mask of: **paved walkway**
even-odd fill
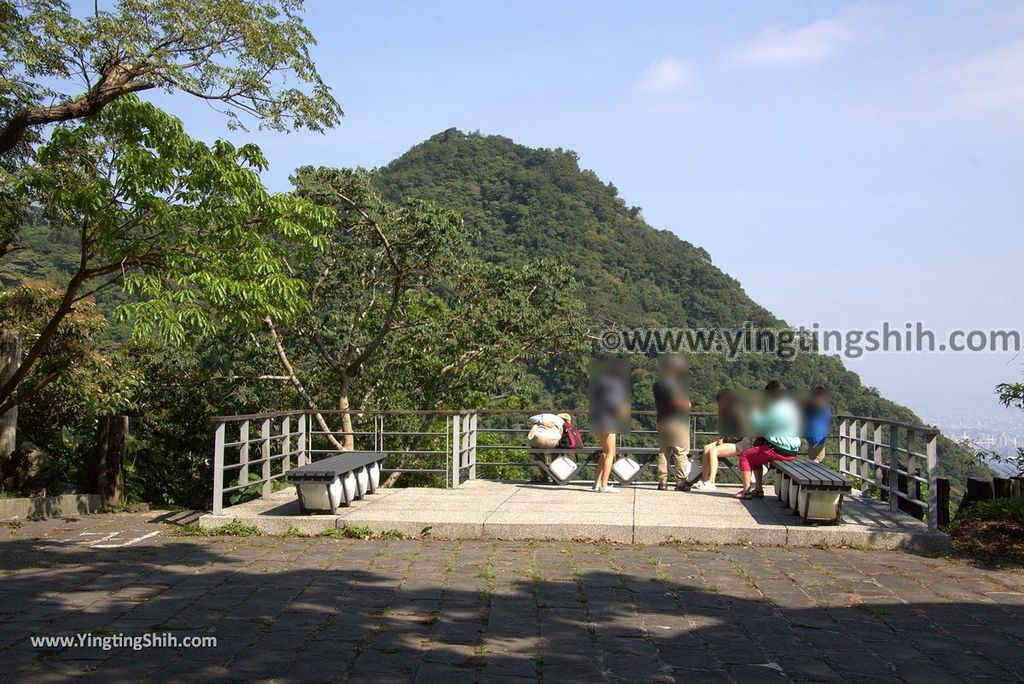
[[[893,552],[846,549],[618,545],[563,542],[446,541],[364,541],[271,537],[180,538],[155,515],[122,514],[27,524],[19,529],[0,528],[0,678],[12,681],[201,681],[546,682],[656,681],[701,682],[1007,682],[1024,680],[1024,575],[976,569],[959,561]],[[95,638],[149,633],[217,637],[216,648],[139,650],[32,646],[29,637],[91,633]]]
[[[561,487],[544,484],[473,480],[456,489],[408,488],[382,490],[339,511],[339,515],[300,516],[294,489],[281,490],[266,500],[257,500],[226,509],[222,516],[204,516],[202,524],[213,527],[235,519],[257,526],[269,534],[282,534],[292,527],[312,535],[329,528],[351,525],[367,526],[376,531],[395,530],[414,537],[427,530],[436,537],[455,539],[595,539],[626,543],[659,543],[667,541],[693,541],[703,543],[811,546],[820,545],[845,545],[889,549],[948,550],[948,536],[929,533],[925,524],[903,513],[891,514],[886,503],[848,495],[843,506],[844,524],[836,526],[806,526],[790,509],[776,500],[770,486],[766,498],[742,502],[732,498],[739,487],[723,485],[717,492],[659,492],[651,482],[623,488],[613,494],[594,493],[586,483]]]

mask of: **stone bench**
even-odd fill
[[[320,460],[288,470],[285,474],[287,480],[296,485],[301,513],[308,514],[315,512],[330,512],[334,514],[340,506],[350,506],[353,501],[375,491],[379,484],[382,461],[387,457],[385,452],[348,451],[336,453]]]
[[[819,523],[836,524],[840,521],[843,496],[852,490],[852,484],[846,477],[817,462],[804,460],[776,461],[772,465],[776,471],[776,493],[779,500],[788,505],[807,523]]]

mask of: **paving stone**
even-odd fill
[[[80,532],[153,525],[128,515],[90,517],[44,541],[20,537],[0,540],[0,564],[15,571],[0,578],[0,677],[21,681],[161,681],[537,681],[875,681],[1021,681],[1024,670],[1024,584],[1016,574],[978,569],[951,559],[933,559],[893,551],[668,544],[652,546],[533,541],[465,540],[338,541],[313,538],[178,538],[164,531],[144,546],[102,551],[81,544]],[[167,631],[183,636],[216,635],[216,649],[102,650],[74,648],[34,649],[28,637],[81,632],[138,634]]]

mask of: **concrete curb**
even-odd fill
[[[101,496],[92,494],[85,495],[77,494],[55,496],[24,498],[0,499],[0,520],[15,519],[69,517],[80,515],[96,514],[103,512],[103,502]]]

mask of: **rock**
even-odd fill
[[[55,483],[57,475],[54,459],[37,445],[27,441],[22,441],[18,446],[10,458],[5,460],[0,471],[0,484],[4,491],[30,494],[40,492],[44,493]]]

